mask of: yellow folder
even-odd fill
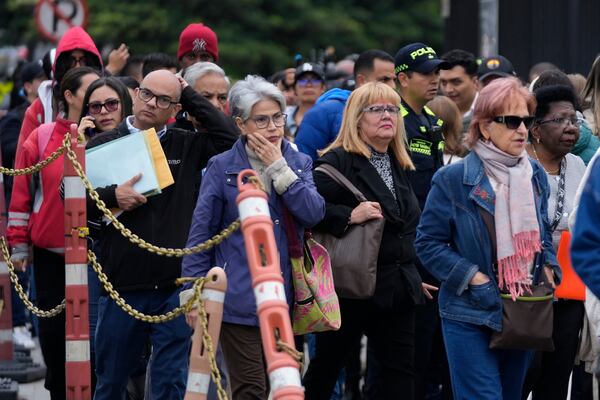
[[[151,155],[160,189],[163,189],[173,184],[174,184],[174,179],[171,173],[166,157],[154,128],[151,128],[143,132],[143,133]]]

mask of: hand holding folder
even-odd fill
[[[159,140],[154,129],[144,131],[127,135],[86,151],[86,173],[93,187],[104,187],[112,185],[119,185],[127,181],[137,174],[142,174],[142,178],[134,185],[134,189],[145,196],[150,196],[158,194],[165,188],[174,183],[167,160]]]

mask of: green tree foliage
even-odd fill
[[[318,57],[327,46],[334,46],[338,58],[370,48],[379,48],[394,54],[399,47],[410,42],[421,41],[440,49],[442,42],[442,21],[439,8],[439,0],[182,0],[175,1],[158,0],[88,0],[89,16],[88,30],[99,46],[127,43],[136,55],[156,51],[176,54],[179,32],[190,22],[202,22],[213,28],[219,37],[220,62],[231,75],[239,77],[247,73],[270,74],[277,70],[294,65],[294,54],[302,54],[305,60]],[[40,38],[35,30],[33,20],[33,7],[30,0],[7,0],[0,3],[0,38],[0,44],[32,44]]]

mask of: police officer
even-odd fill
[[[401,110],[412,159],[416,169],[410,173],[409,177],[422,210],[429,190],[431,180],[436,170],[442,166],[443,160],[443,137],[441,131],[442,122],[425,104],[437,94],[439,79],[439,70],[451,68],[448,62],[438,59],[436,52],[430,47],[421,43],[414,43],[401,48],[395,56],[395,70],[399,84],[399,88],[402,101]]]
[[[402,103],[401,110],[412,160],[416,169],[407,173],[422,210],[431,185],[433,174],[443,165],[443,155],[444,143],[441,128],[443,123],[425,104],[437,95],[440,69],[448,69],[452,66],[447,62],[438,58],[434,49],[422,43],[414,43],[401,48],[395,56],[395,72],[397,76]],[[437,281],[422,268],[419,268],[424,284],[424,291],[429,300],[423,305],[416,308],[415,323],[415,400],[425,399],[425,384],[426,376],[431,370],[429,366],[434,346],[435,333],[439,326],[437,303],[427,290],[429,284],[437,286]]]

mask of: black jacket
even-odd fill
[[[161,194],[149,197],[147,203],[131,211],[123,212],[118,218],[125,226],[145,240],[159,246],[180,248],[185,246],[196,201],[201,172],[211,157],[231,148],[237,137],[237,132],[231,130],[225,116],[190,88],[186,88],[182,94],[181,101],[183,108],[200,120],[207,127],[208,133],[200,134],[170,127],[161,139],[161,143],[170,167],[175,183],[163,190]],[[173,288],[175,279],[180,278],[181,259],[156,255],[141,249],[122,236],[113,226],[100,223],[102,216],[92,200],[88,198],[87,210],[90,227],[99,226],[101,230],[96,232],[100,247],[100,260],[112,284],[120,291]],[[128,128],[124,120],[117,129],[95,136],[86,147],[91,148],[129,134]],[[115,195],[116,184],[110,187],[97,189],[100,195],[110,208],[118,208]]]
[[[27,101],[9,111],[0,121],[0,140],[2,159],[2,166],[6,168],[14,168],[17,144],[21,127],[27,107],[30,105]],[[5,174],[4,179],[4,189],[6,210],[8,210],[10,202],[13,183],[13,177]]]
[[[401,109],[411,157],[416,169],[408,172],[408,176],[422,211],[431,186],[431,181],[436,171],[443,166],[443,150],[444,144],[441,129],[443,121],[435,116],[435,115],[430,109],[425,106],[420,115],[418,115],[403,101]]]
[[[396,200],[374,167],[365,157],[347,152],[340,147],[330,151],[316,161],[315,166],[325,163],[334,167],[359,189],[368,200],[380,203],[386,223],[379,252],[376,286],[374,301],[383,306],[400,306],[408,301],[417,304],[422,302],[421,280],[415,266],[416,256],[413,245],[420,214],[418,203],[405,172],[391,152],[390,157],[396,195]],[[318,190],[326,202],[326,217],[315,227],[315,231],[324,231],[339,237],[343,236],[352,211],[359,203],[352,193],[342,188],[328,176],[315,170],[314,180]]]

